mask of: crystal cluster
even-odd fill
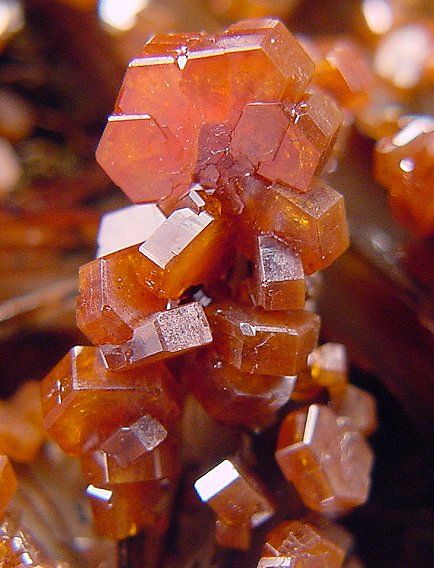
[[[428,236],[434,233],[434,117],[425,115],[405,117],[400,121],[401,128],[392,136],[384,138],[377,143],[374,154],[374,173],[379,183],[386,187],[389,193],[389,203],[396,218],[406,227],[417,234]]]
[[[318,272],[344,253],[349,241],[343,198],[320,177],[339,133],[343,114],[315,79],[315,62],[278,20],[249,20],[233,25],[220,35],[193,34],[155,35],[127,68],[113,115],[109,119],[97,152],[97,161],[135,204],[104,219],[99,240],[100,256],[80,269],[80,292],[77,303],[77,323],[93,346],[73,348],[42,383],[44,424],[55,441],[68,453],[80,456],[97,529],[110,538],[123,539],[146,527],[161,532],[166,528],[172,489],[179,473],[177,424],[185,398],[193,394],[212,418],[225,424],[245,427],[257,434],[278,419],[277,413],[293,398],[309,406],[290,411],[281,426],[276,458],[286,478],[295,485],[306,505],[315,511],[341,513],[367,499],[372,456],[363,435],[372,431],[376,414],[368,395],[348,385],[345,354],[342,346],[317,346],[320,321],[306,301],[313,293]],[[254,528],[272,519],[277,506],[243,459],[229,456],[196,480],[195,490],[216,514],[216,541],[223,547],[248,549]],[[272,543],[299,531],[307,552],[318,557],[331,556],[336,567],[342,559],[339,550],[308,527],[283,526],[282,535],[272,536],[265,556],[291,555],[290,547]],[[324,404],[312,404],[317,394]]]

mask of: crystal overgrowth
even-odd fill
[[[123,539],[145,528],[160,534],[166,528],[181,465],[189,467],[188,449],[179,448],[201,421],[178,427],[184,396],[216,421],[232,428],[235,440],[238,426],[259,435],[289,409],[281,429],[277,459],[286,477],[295,483],[307,507],[324,512],[342,512],[362,502],[367,496],[370,452],[362,436],[373,429],[375,414],[367,396],[348,387],[344,346],[317,346],[320,322],[312,307],[317,294],[318,270],[329,266],[348,247],[349,239],[343,197],[320,177],[340,131],[342,114],[335,100],[323,91],[313,60],[280,21],[268,19],[238,22],[221,34],[192,33],[154,36],[129,65],[115,106],[97,150],[97,160],[135,204],[103,217],[99,238],[99,257],[81,268],[77,316],[78,327],[95,346],[74,348],[42,382],[43,417],[48,432],[68,454],[79,454],[97,530],[109,538]],[[276,506],[245,462],[245,454],[216,456],[214,462],[201,464],[197,449],[194,466],[206,473],[194,483],[198,496],[216,512],[216,541],[221,547],[247,549],[258,525],[272,521]],[[332,447],[331,462],[307,471],[294,446],[302,439],[312,464]],[[319,542],[314,554],[330,554],[339,562],[340,552],[303,524],[302,529]],[[306,441],[302,422],[317,407],[313,442]],[[325,404],[306,408],[314,395]],[[311,493],[315,480],[322,485],[323,493]],[[349,479],[360,464],[363,471]],[[291,427],[296,412],[298,430]],[[338,66],[344,79],[346,66]]]

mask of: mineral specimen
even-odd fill
[[[164,424],[170,424],[178,418],[180,412],[176,386],[169,370],[161,363],[147,366],[141,373],[112,373],[105,367],[100,351],[94,347],[74,347],[60,362],[42,382],[42,403],[45,427],[65,452],[79,454],[103,441],[121,426],[127,425],[145,414],[149,414]]]
[[[274,506],[265,494],[255,478],[243,471],[235,460],[225,460],[204,475],[195,482],[195,488],[201,500],[209,504],[217,515],[216,532],[216,539],[218,543],[225,547],[248,549],[250,542],[250,531],[268,520],[274,514]]]
[[[45,427],[66,452],[80,455],[97,531],[110,538],[126,538],[145,528],[160,534],[167,526],[170,499],[179,474],[178,443],[192,429],[187,408],[180,435],[176,424],[183,396],[211,419],[202,436],[202,446],[213,444],[213,428],[225,429],[225,425],[243,426],[259,434],[275,421],[296,390],[301,409],[289,413],[281,427],[277,459],[286,477],[293,481],[308,507],[328,513],[345,511],[366,499],[371,455],[361,433],[372,429],[352,390],[347,389],[346,362],[327,345],[316,350],[320,320],[312,310],[319,278],[317,271],[330,265],[349,245],[343,197],[321,178],[341,131],[343,115],[324,87],[353,109],[364,96],[371,77],[346,43],[328,47],[318,67],[280,21],[268,19],[239,21],[220,34],[184,33],[153,36],[129,65],[113,113],[109,119],[97,151],[97,159],[106,172],[137,205],[104,216],[99,237],[99,258],[81,268],[77,316],[78,325],[95,347],[75,347],[44,380],[42,390]],[[214,448],[205,453],[215,461],[203,464],[198,448],[185,451],[203,471],[217,464],[194,483],[198,494],[216,513],[216,543],[225,548],[249,549],[252,529],[273,517],[275,506],[243,462],[246,451],[224,460]],[[307,525],[299,524],[297,530],[303,542],[291,566],[302,566],[307,554],[319,561],[342,562],[340,551]],[[269,545],[282,540],[265,554],[286,563],[282,542],[292,539],[290,522],[270,535]],[[326,388],[330,405],[305,407],[308,392],[320,395],[327,404]]]
[[[255,264],[254,273],[250,287],[255,306],[260,306],[267,311],[282,310],[298,310],[304,307],[306,291],[303,268],[299,256],[274,237],[260,234],[257,239]]]
[[[101,350],[105,363],[110,370],[119,371],[142,367],[150,362],[176,356],[212,342],[212,338],[210,329],[202,307],[199,303],[194,302],[156,313],[144,320],[134,331],[132,339],[120,345],[102,345]]]
[[[378,182],[385,186],[389,192],[389,202],[396,218],[407,228],[418,235],[431,235],[434,231],[434,117],[421,115],[410,117],[401,121],[401,129],[391,137],[384,138],[377,143],[374,155],[374,173]]]
[[[344,513],[350,508],[365,502],[368,496],[370,483],[369,475],[372,467],[372,452],[361,434],[357,431],[342,427],[337,421],[335,414],[327,406],[313,405],[306,410],[295,411],[288,414],[281,426],[277,446],[276,459],[286,478],[293,483],[305,504],[312,509],[324,513]]]
[[[207,351],[186,365],[187,385],[195,396],[201,403],[210,416],[219,421],[229,424],[239,424],[255,430],[263,428],[275,420],[277,411],[287,403],[291,396],[296,378],[289,376],[270,376],[246,373],[228,364],[224,363],[214,351]]]
[[[291,312],[267,312],[257,308],[249,308],[230,303],[217,303],[211,305],[207,312],[214,335],[214,345],[222,360],[245,372],[269,375],[294,375],[306,366],[306,361],[309,354],[316,345],[318,339],[319,319],[315,314],[302,310]]]
[[[287,566],[293,568],[313,568],[317,567],[330,568],[338,568],[342,565],[345,555],[343,550],[322,535],[316,528],[309,524],[301,521],[290,521],[282,523],[276,527],[267,535],[262,557],[257,568],[270,568],[280,566]],[[289,561],[286,565],[284,560]]]

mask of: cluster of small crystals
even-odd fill
[[[67,562],[46,561],[43,557],[40,551],[30,536],[25,533],[21,528],[17,519],[10,515],[6,515],[0,523],[0,566],[7,568],[71,568]]]
[[[374,153],[374,174],[378,182],[387,188],[391,210],[396,219],[411,232],[419,236],[431,236],[434,231],[434,168],[433,129],[434,117],[428,114],[410,115],[411,109],[421,107],[420,99],[432,90],[434,83],[434,25],[428,14],[429,10],[416,1],[411,8],[404,2],[391,0],[374,1],[364,0],[361,4],[363,17],[358,30],[371,47],[370,59],[352,38],[301,39],[302,44],[316,64],[313,81],[339,102],[345,113],[344,125],[336,149],[345,144],[345,139],[353,122],[362,133],[377,141]]]
[[[345,355],[340,345],[327,344],[317,348],[320,321],[308,301],[317,286],[317,271],[331,264],[349,245],[343,198],[320,177],[337,136],[343,117],[335,102],[312,82],[316,65],[286,28],[278,20],[250,20],[232,26],[221,35],[189,34],[155,36],[129,65],[113,114],[109,119],[96,155],[102,167],[136,204],[104,217],[99,234],[100,256],[80,269],[80,293],[77,303],[77,324],[94,346],[73,348],[42,382],[42,401],[45,425],[52,438],[69,454],[80,456],[97,530],[109,538],[122,539],[146,527],[161,532],[167,527],[172,489],[178,477],[179,420],[184,397],[193,394],[212,418],[225,424],[243,426],[257,433],[277,420],[277,413],[292,397],[307,404],[318,397],[330,403],[303,407],[284,419],[276,458],[286,478],[294,484],[308,508],[337,515],[367,499],[372,456],[362,434],[372,432],[375,412],[370,396],[347,384]],[[241,459],[227,458],[195,482],[197,492],[216,512],[216,541],[222,547],[249,548],[252,530],[272,518],[277,505]],[[317,547],[319,556],[328,545],[326,541]]]

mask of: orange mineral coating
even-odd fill
[[[196,481],[194,487],[201,500],[209,505],[215,513],[219,524],[217,536],[221,536],[222,540],[219,544],[223,545],[228,544],[232,547],[244,549],[248,548],[249,540],[246,536],[246,526],[252,529],[267,521],[274,513],[274,506],[265,493],[255,477],[243,470],[242,466],[235,459],[226,459]],[[234,532],[232,542],[228,543],[226,534],[232,528]],[[239,538],[235,535],[240,527]]]
[[[33,460],[40,448],[45,437],[42,421],[42,415],[40,399],[40,383],[37,381],[28,381],[22,385],[16,393],[9,400],[0,402],[0,452],[19,462],[29,462]]]
[[[245,373],[221,361],[216,353],[210,350],[200,354],[187,364],[185,374],[188,387],[210,416],[216,420],[227,424],[242,425],[254,430],[259,430],[273,422],[276,418],[277,411],[287,403],[290,398],[295,382],[295,377],[277,377]]]
[[[98,533],[106,538],[118,540],[133,536],[145,528],[149,528],[158,533],[164,531],[168,523],[167,512],[169,495],[167,487],[156,481],[96,486],[92,484],[87,487],[86,491],[92,510],[95,528]]]
[[[276,453],[276,460],[286,478],[294,484],[305,505],[316,511],[328,514],[344,513],[353,507],[364,503],[368,498],[373,455],[361,432],[340,427],[334,412],[325,405],[311,405],[308,409],[291,412],[285,419],[280,428]]]
[[[179,209],[172,213],[138,249],[142,257],[141,279],[156,295],[162,298],[178,298],[190,286],[206,282],[210,272],[224,270],[227,253],[228,241],[231,235],[231,224],[227,219],[220,217],[215,218],[204,211],[197,214],[189,209]]]
[[[141,282],[139,275],[142,268],[142,255],[138,250],[138,246],[133,246],[94,260],[82,266],[79,272],[80,295],[77,300],[77,326],[94,344],[115,343],[120,343],[131,338],[134,330],[147,315],[165,308],[166,303],[163,299],[156,297],[148,287]]]
[[[274,237],[266,235],[260,235],[256,238],[254,273],[250,283],[251,294],[256,306],[260,306],[267,311],[284,310],[295,310],[302,309],[305,303],[306,289],[303,268],[300,258],[286,245]]]
[[[6,455],[0,455],[0,517],[3,515],[5,510],[16,491],[17,487],[17,480],[9,459]]]
[[[326,183],[318,180],[311,187],[308,193],[303,194],[284,186],[276,184],[264,191],[258,191],[253,195],[249,213],[253,218],[250,223],[254,225],[261,233],[273,233],[290,245],[301,258],[305,273],[311,274],[328,266],[346,250],[349,244],[349,237],[343,197]]]
[[[193,302],[156,313],[144,320],[140,326],[135,329],[132,339],[118,345],[102,345],[101,350],[106,366],[113,371],[122,371],[146,366],[151,362],[177,356],[212,342],[212,337],[208,322],[202,307],[199,302]]]
[[[82,455],[80,458],[83,474],[86,480],[94,485],[133,483],[145,481],[152,481],[176,477],[179,469],[177,446],[173,439],[168,439],[151,451],[144,452],[136,459],[128,465],[120,465],[117,459],[117,455],[109,454],[101,449]]]
[[[308,355],[317,344],[320,321],[317,315],[304,310],[289,312],[267,312],[260,309],[225,302],[212,304],[207,311],[214,339],[213,346],[225,362],[245,372],[269,375],[294,375],[306,366],[306,362]]]
[[[176,385],[170,371],[161,363],[149,365],[140,372],[111,373],[105,366],[98,347],[74,347],[57,365],[42,382],[42,405],[44,417],[44,424],[49,434],[61,447],[66,453],[79,454],[94,447],[113,433],[120,426],[127,425],[145,414],[150,414],[165,425],[173,423],[179,416],[180,411]]]
[[[341,548],[329,540],[315,527],[308,523],[296,520],[284,522],[280,524],[267,534],[266,541],[258,568],[270,568],[280,565],[272,562],[272,558],[289,559],[292,561],[287,565],[293,568],[339,568],[343,564],[345,553]]]
[[[368,392],[353,385],[349,384],[344,394],[336,396],[332,396],[329,405],[338,416],[339,424],[348,429],[353,429],[362,432],[365,436],[369,436],[376,430],[377,424],[376,405],[375,398]]]
[[[409,230],[419,236],[428,236],[434,233],[434,117],[421,115],[403,119],[402,128],[391,137],[384,138],[377,143],[374,153],[374,174],[378,182],[385,186],[389,192],[389,200],[394,216]]]

